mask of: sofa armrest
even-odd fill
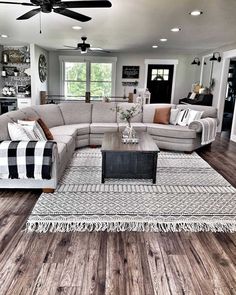
[[[188,127],[189,129],[194,130],[198,133],[201,133],[202,131],[202,124],[200,123],[202,119],[197,120],[199,121],[194,121],[189,124]],[[217,123],[217,127],[219,123],[219,121],[216,117],[215,119]]]

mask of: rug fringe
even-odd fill
[[[25,232],[35,232],[39,233],[54,232],[83,232],[87,231],[90,232],[94,231],[96,232],[100,231],[117,232],[131,231],[140,232],[178,232],[182,231],[189,232],[236,232],[236,221],[232,223],[232,222],[219,223],[217,222],[204,222],[200,223],[192,222],[185,222],[155,223],[151,222],[147,223],[143,222],[78,222],[66,221],[60,222],[56,221],[44,222],[35,222],[27,221]]]

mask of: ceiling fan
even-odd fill
[[[89,51],[95,52],[99,52],[110,53],[110,51],[104,50],[101,48],[95,48],[91,47],[91,45],[87,43],[86,44],[87,37],[83,36],[82,38],[81,36],[82,42],[77,44],[77,47],[68,46],[64,46],[68,48],[69,49],[59,49],[62,50],[79,50],[83,55],[83,53],[87,53]]]
[[[24,20],[28,19],[41,12],[46,13],[51,13],[52,11],[56,13],[76,20],[82,22],[86,22],[92,19],[91,17],[78,13],[68,9],[69,8],[110,8],[112,5],[109,0],[97,0],[85,1],[87,0],[79,1],[71,1],[51,0],[30,0],[30,3],[10,2],[0,1],[0,4],[10,4],[27,6],[32,7],[38,7],[31,10],[16,19],[19,20]]]

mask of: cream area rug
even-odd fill
[[[42,193],[28,219],[26,226],[26,231],[47,232],[94,231],[175,231],[194,231],[232,232],[236,231],[236,189],[194,152],[190,155],[182,153],[161,152],[158,157],[157,172],[157,182],[154,186],[150,180],[130,180],[116,179],[106,180],[105,184],[101,184],[101,154],[100,149],[92,149],[86,148],[75,151],[71,162],[64,174],[56,191],[51,194]]]

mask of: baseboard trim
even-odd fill
[[[236,135],[231,135],[231,136],[230,140],[236,142]]]

